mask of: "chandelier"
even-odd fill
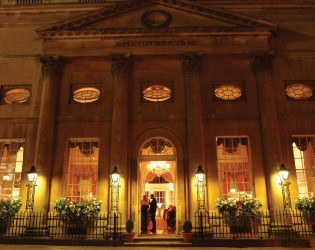
[[[170,168],[170,164],[166,163],[166,161],[151,161],[150,164],[147,165],[148,170],[155,174],[159,177],[167,172],[168,172],[169,168]]]

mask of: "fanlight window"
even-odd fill
[[[214,93],[217,98],[224,100],[235,100],[241,97],[242,95],[242,88],[239,86],[227,84],[226,85],[222,85],[215,88]]]
[[[24,103],[29,100],[30,96],[30,91],[26,89],[20,88],[15,88],[17,89],[12,89],[5,92],[3,98],[4,101],[9,104],[19,104]]]
[[[290,97],[294,99],[301,100],[307,99],[311,97],[313,95],[313,91],[312,87],[304,84],[292,84],[286,87],[286,94]]]
[[[171,90],[168,88],[164,86],[160,85],[154,85],[143,90],[143,98],[151,102],[162,102],[167,100],[171,98]]]
[[[154,138],[144,144],[142,150],[141,154],[144,155],[175,155],[174,149],[169,141],[166,140],[162,138]]]
[[[73,92],[73,100],[79,103],[90,103],[94,102],[98,100],[100,96],[100,90],[96,88],[92,87],[83,87],[85,88],[80,88],[74,91]]]

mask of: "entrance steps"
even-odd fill
[[[124,243],[125,246],[147,247],[181,247],[190,246],[193,244],[191,243],[184,243],[183,238],[181,237],[175,237],[177,236],[170,237],[163,235],[158,235],[156,236],[145,236],[135,237],[134,242],[132,243]]]

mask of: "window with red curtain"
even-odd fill
[[[10,197],[18,199],[20,195],[20,191],[21,177],[23,165],[24,143],[24,139],[19,139],[15,140],[0,140],[0,198],[6,198]]]
[[[64,175],[65,177],[65,197],[66,197],[76,202],[81,202],[88,201],[92,197],[97,196],[98,171],[99,153],[99,144],[98,139],[69,139],[67,143],[67,150]]]
[[[297,180],[299,195],[301,197],[309,196],[315,192],[315,136],[300,136],[292,138],[292,143],[294,158],[296,172]]]
[[[216,137],[217,149],[217,159],[219,178],[220,188],[221,194],[224,199],[232,198],[236,196],[245,194],[249,194],[253,195],[253,189],[252,172],[249,159],[248,148],[248,137]]]

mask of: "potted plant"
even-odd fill
[[[313,194],[309,197],[304,197],[300,198],[295,202],[295,206],[298,210],[302,212],[304,220],[312,227],[312,230],[315,234],[315,197]]]
[[[90,224],[94,223],[94,220],[98,217],[98,213],[100,212],[102,201],[98,201],[96,198],[92,198],[92,199],[86,202],[75,203],[69,199],[65,198],[61,198],[54,203],[52,203],[56,212],[60,219],[64,224],[68,234],[72,234],[83,235],[87,233],[87,228]]]
[[[262,206],[262,202],[258,199],[247,195],[244,195],[234,199],[230,198],[228,200],[220,199],[217,200],[216,205],[220,214],[222,214],[223,219],[225,223],[227,223],[230,227],[230,233],[250,233],[252,229],[252,225],[256,225],[261,222],[262,214],[259,210]]]
[[[11,199],[7,198],[9,199],[1,199],[0,202],[0,234],[2,234],[6,233],[7,227],[13,220],[15,215],[19,210],[22,204],[20,200],[18,199]]]
[[[192,240],[193,233],[192,232],[192,223],[188,220],[184,222],[183,229],[184,233],[183,231],[183,238],[185,243],[190,243]]]
[[[133,242],[135,233],[133,232],[132,232],[134,228],[134,224],[132,220],[130,218],[126,223],[126,231],[128,232],[125,232],[125,236],[126,240],[128,243],[132,243]]]

